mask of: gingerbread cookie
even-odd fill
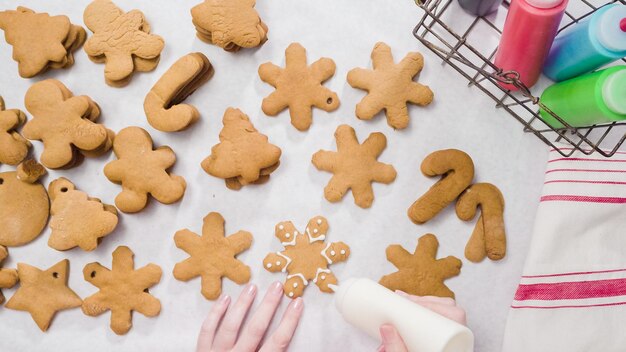
[[[16,285],[19,280],[17,270],[13,269],[8,269],[0,267],[0,284],[0,289],[11,288]],[[8,251],[6,247],[0,246],[0,266],[1,266],[3,262],[8,256]],[[5,297],[0,290],[0,305],[4,303]]]
[[[31,145],[29,141],[20,135],[17,131],[17,129],[26,122],[26,115],[21,111],[17,109],[13,109],[5,110],[4,100],[0,96],[0,164],[16,165],[22,162],[28,154]]]
[[[262,111],[269,116],[275,116],[288,107],[292,125],[301,131],[308,130],[312,122],[312,107],[316,107],[328,112],[336,110],[339,106],[339,100],[338,95],[321,84],[334,75],[335,71],[335,64],[333,60],[328,58],[322,58],[307,67],[306,49],[298,43],[292,43],[285,51],[286,61],[285,68],[281,68],[271,63],[262,64],[258,70],[261,80],[273,86],[277,89],[262,101]]]
[[[104,173],[109,180],[122,185],[122,192],[116,197],[115,202],[118,209],[126,213],[140,212],[147,204],[149,194],[158,201],[165,204],[170,204],[178,201],[183,197],[186,187],[186,183],[183,177],[169,174],[167,170],[173,166],[176,160],[175,154],[171,148],[164,146],[153,149],[153,141],[148,132],[138,127],[127,127],[120,131],[113,143],[114,152],[118,160],[112,161],[105,166]]]
[[[21,163],[17,166],[16,175],[17,179],[23,182],[33,184],[48,172],[46,169],[34,159],[27,159]]]
[[[202,237],[186,229],[176,232],[174,239],[177,247],[188,253],[190,257],[183,261],[176,264],[173,271],[173,275],[178,280],[187,281],[200,275],[202,288],[201,292],[206,299],[213,300],[221,295],[222,277],[226,277],[240,285],[246,283],[250,280],[250,268],[235,257],[239,254],[250,248],[253,239],[251,233],[242,230],[225,238],[224,229],[224,219],[219,213],[211,212],[203,220]]]
[[[191,12],[193,24],[196,28],[198,38],[208,43],[214,44],[228,51],[236,52],[242,48],[250,48],[262,45],[267,39],[268,28],[261,20],[257,12],[254,8],[255,4],[255,0],[205,0],[204,2],[192,8]]]
[[[98,156],[109,150],[111,146],[114,133],[102,125],[94,122],[99,118],[100,110],[97,104],[87,96],[75,96],[60,81],[49,79],[33,84],[28,90],[25,97],[25,106],[33,117],[23,128],[22,133],[27,139],[43,141],[44,150],[41,156],[41,163],[45,166],[52,169],[73,167],[79,153],[86,156]]]
[[[414,253],[412,254],[407,251],[400,245],[391,245],[387,247],[386,254],[387,258],[392,264],[398,268],[398,271],[388,275],[383,276],[379,283],[393,291],[400,290],[411,295],[424,296],[454,297],[454,293],[443,283],[446,279],[459,275],[462,263],[458,258],[451,256],[440,259],[436,259],[437,250],[439,245],[437,238],[431,234],[426,234],[418,239],[418,244]]]
[[[126,13],[119,8],[111,0],[95,0],[86,7],[83,17],[85,24],[95,34],[86,41],[84,50],[94,62],[105,62],[105,82],[112,86],[122,86],[128,83],[134,71],[148,71],[153,70],[158,62],[164,46],[164,40],[158,35],[150,34],[150,27],[143,14],[138,10],[132,10]],[[139,63],[134,57],[140,59]]]
[[[17,172],[4,172],[0,174],[0,245],[5,246],[20,246],[29,243],[41,234],[47,222],[49,214],[49,202],[48,195],[44,187],[35,179],[29,178],[25,181],[19,180]]]
[[[55,315],[59,311],[74,308],[81,306],[82,302],[81,298],[72,290],[68,287],[69,267],[69,261],[64,259],[45,271],[30,265],[22,263],[18,263],[18,271],[20,286],[16,292],[7,303],[5,307],[11,309],[29,312],[36,323],[42,331],[46,331]]]
[[[160,301],[149,293],[149,288],[155,285],[160,281],[162,274],[161,268],[153,263],[138,269],[134,269],[133,253],[127,246],[120,246],[113,252],[112,269],[107,268],[98,263],[87,264],[83,270],[84,279],[99,288],[98,292],[84,299],[82,306],[83,312],[89,316],[97,316],[109,310],[111,311],[110,327],[118,335],[126,334],[132,326],[132,312],[136,311],[148,317],[157,316],[160,312],[161,306]]]
[[[500,260],[505,256],[506,250],[506,239],[503,215],[504,207],[504,199],[501,193],[497,187],[488,183],[478,183],[469,187],[459,198],[456,204],[456,212],[458,217],[462,220],[467,221],[471,220],[475,217],[477,207],[481,207],[481,212],[472,234],[465,248],[465,255],[467,259],[473,262],[481,262],[486,256],[492,260]]]
[[[429,87],[413,81],[414,77],[420,73],[424,65],[423,56],[417,52],[410,52],[399,64],[394,64],[391,48],[384,43],[378,42],[374,47],[371,56],[374,70],[355,68],[348,73],[347,81],[354,88],[366,90],[369,94],[356,106],[356,114],[359,119],[370,120],[384,109],[386,114],[388,124],[395,129],[402,129],[408,126],[409,120],[407,102],[421,106],[429,105],[433,99],[433,93]]]
[[[421,165],[421,170],[424,175],[430,177],[441,176],[441,179],[431,187],[428,191],[412,204],[408,211],[408,215],[412,221],[418,224],[424,223],[436,216],[442,210],[455,200],[465,189],[471,185],[474,175],[474,165],[470,156],[462,151],[454,149],[447,149],[434,152],[427,156],[423,161]]]
[[[50,227],[52,231],[48,243],[50,247],[61,251],[73,248],[77,246],[86,251],[92,251],[97,247],[102,237],[106,236],[114,230],[118,223],[117,210],[112,205],[103,204],[98,198],[90,198],[86,193],[76,190],[75,186],[67,179],[62,177],[51,182],[48,188],[48,192],[52,202]]]
[[[267,136],[258,132],[244,113],[238,109],[228,108],[223,117],[223,128],[219,135],[220,143],[212,147],[211,155],[201,162],[202,167],[209,175],[225,179],[228,187],[232,189],[238,189],[245,185],[260,182],[265,182],[271,173],[278,167],[281,154],[281,149],[274,145],[269,143]]]
[[[321,291],[329,293],[334,291],[329,285],[337,285],[337,278],[328,268],[330,264],[346,261],[350,254],[350,249],[344,242],[324,243],[329,226],[327,221],[324,217],[316,216],[309,221],[304,233],[298,232],[292,222],[288,221],[279,223],[275,229],[275,235],[281,242],[285,249],[281,252],[271,253],[266,256],[263,263],[267,271],[274,272],[288,272],[284,287],[285,295],[291,298],[301,297],[305,289],[311,279],[318,286]]]
[[[333,152],[320,150],[312,156],[312,162],[318,170],[328,171],[334,174],[324,190],[325,198],[331,202],[337,202],[342,199],[346,192],[351,189],[356,204],[363,208],[369,208],[373,202],[374,196],[371,182],[380,182],[388,184],[395,180],[396,174],[394,167],[377,161],[378,157],[386,147],[386,137],[381,133],[373,133],[360,145],[354,129],[347,125],[340,125],[335,133],[337,152]]]
[[[199,118],[199,112],[194,106],[180,103],[212,77],[214,70],[207,57],[201,53],[191,53],[180,58],[168,69],[147,94],[144,101],[144,110],[151,126],[160,131],[171,132],[183,130]]]
[[[84,42],[86,38],[86,31],[80,26],[71,24],[68,16],[51,16],[46,13],[36,13],[32,10],[21,6],[14,10],[8,10],[0,12],[0,29],[4,30],[6,42],[13,47],[13,59],[17,61],[20,76],[26,78],[34,77],[50,68],[56,69],[69,67],[74,63],[73,54]]]

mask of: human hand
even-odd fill
[[[283,296],[283,288],[281,282],[275,282],[269,288],[263,300],[242,331],[243,322],[257,294],[257,287],[252,284],[246,286],[235,303],[228,310],[231,300],[229,296],[223,295],[214,305],[202,325],[198,339],[197,352],[232,351],[240,352],[257,351],[265,352],[274,351],[285,351],[289,345],[300,319],[303,309],[303,301],[301,297],[294,299],[288,306],[278,327],[265,341],[259,350],[261,342],[265,335],[278,306]]]
[[[454,299],[446,297],[424,296],[416,296],[410,295],[402,291],[396,290],[395,293],[434,312],[439,314],[460,324],[466,325],[466,313],[461,307],[457,306]],[[382,343],[377,352],[406,352],[408,350],[401,337],[393,325],[385,324],[380,327],[380,331]]]

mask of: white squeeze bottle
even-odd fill
[[[379,329],[382,324],[392,324],[397,330],[404,341],[409,351],[414,352],[473,352],[474,338],[473,334],[467,327],[414,303],[371,280],[363,278],[353,278],[347,280],[338,287],[334,287],[336,307],[346,321],[364,331],[374,338],[380,339]]]

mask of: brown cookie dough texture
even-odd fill
[[[27,8],[19,6],[16,10],[8,10],[0,12],[0,27],[4,32],[7,43],[13,46],[13,59],[18,62],[19,75],[24,78],[29,78],[45,72],[50,68],[57,69],[70,67],[74,62],[73,54],[84,42],[86,38],[86,31],[80,26],[72,24],[67,16],[51,16],[46,13],[37,13]]]
[[[437,238],[431,234],[427,234],[419,238],[415,252],[412,254],[407,251],[400,245],[390,245],[386,251],[387,258],[392,264],[398,268],[398,271],[388,275],[383,276],[379,283],[393,291],[400,290],[412,295],[425,296],[454,297],[454,293],[442,282],[447,279],[459,275],[462,263],[458,258],[451,256],[436,260],[436,256],[439,244]]]
[[[0,164],[16,165],[22,162],[27,157],[31,143],[16,131],[16,130],[26,122],[26,116],[20,109],[12,109],[6,110],[5,107],[4,100],[0,96]]]
[[[456,204],[456,211],[457,215],[461,220],[470,221],[475,217],[478,206],[481,208],[481,212],[472,234],[465,248],[465,255],[467,259],[473,262],[481,262],[486,256],[492,260],[499,260],[505,257],[506,251],[506,241],[505,228],[503,216],[504,208],[504,197],[497,187],[488,183],[478,183],[469,187],[459,198]]]
[[[268,27],[261,20],[258,13],[254,8],[256,0],[205,0],[204,2],[196,6],[191,9],[192,20],[197,32],[198,38],[208,43],[217,45],[227,51],[235,52],[243,48],[252,48],[262,45],[267,39]]]
[[[176,264],[173,271],[173,275],[177,280],[188,281],[196,277],[201,276],[201,293],[206,299],[213,300],[218,298],[221,294],[222,278],[225,277],[240,285],[249,282],[251,274],[250,268],[235,257],[242,252],[250,248],[253,238],[250,232],[240,231],[225,238],[224,219],[219,213],[211,212],[203,220],[202,237],[186,229],[176,232],[174,239],[177,247],[188,253],[190,257]]]
[[[33,319],[42,331],[47,331],[53,318],[58,311],[74,308],[81,306],[82,302],[81,298],[67,286],[69,274],[69,261],[64,259],[45,271],[24,263],[18,263],[18,271],[20,286],[16,292],[7,303],[5,307],[11,309],[29,312]]]
[[[421,224],[426,222],[434,217],[457,198],[466,188],[470,186],[474,177],[474,164],[470,156],[462,151],[454,149],[447,149],[434,152],[427,156],[423,161],[421,165],[421,171],[425,176],[430,177],[441,176],[441,179],[430,188],[427,192],[414,202],[408,210],[408,215],[411,220],[417,224]]]
[[[172,132],[184,130],[198,119],[200,115],[198,111],[194,106],[187,104],[181,104],[184,100],[203,84],[211,78],[214,72],[213,68],[207,57],[201,53],[192,53],[184,56],[178,60],[168,69],[147,94],[144,101],[144,111],[151,126],[158,130],[165,132]]]
[[[93,62],[105,62],[105,82],[111,86],[119,87],[127,84],[130,80],[134,71],[151,71],[156,67],[160,58],[160,54],[164,47],[164,40],[158,35],[150,34],[150,27],[141,11],[135,9],[125,13],[110,0],[94,0],[86,8],[83,15],[84,23],[94,34],[85,42],[84,50]]]
[[[127,127],[120,131],[112,145],[117,159],[108,163],[104,169],[104,174],[109,180],[122,186],[122,192],[115,198],[115,204],[120,211],[127,213],[133,213],[141,211],[147,204],[149,194],[158,201],[164,204],[175,203],[183,197],[186,187],[186,183],[183,177],[169,174],[167,170],[173,166],[176,160],[176,155],[170,147],[164,146],[153,149],[153,141],[148,132],[138,127]]]
[[[355,68],[348,73],[347,81],[354,88],[366,90],[369,94],[356,106],[356,114],[359,119],[370,120],[384,109],[386,114],[388,124],[395,129],[402,129],[408,126],[409,118],[407,103],[423,106],[429,105],[432,101],[434,96],[429,87],[413,81],[414,77],[420,73],[424,65],[423,56],[417,52],[410,52],[400,63],[395,64],[392,56],[391,49],[387,44],[380,42],[375,45],[371,55],[374,70]]]
[[[339,99],[336,93],[321,84],[334,75],[336,66],[333,60],[328,58],[322,58],[307,67],[306,49],[298,43],[292,43],[285,51],[286,60],[285,69],[270,63],[263,63],[258,70],[261,80],[273,86],[277,89],[262,101],[262,111],[269,116],[275,116],[285,109],[289,109],[292,125],[300,131],[308,130],[312,122],[312,107],[316,107],[328,112],[336,110],[339,106]]]
[[[3,262],[8,256],[8,251],[6,247],[0,246],[0,289],[11,288],[16,285],[19,280],[17,270],[15,269],[10,269],[2,268],[1,266]],[[5,297],[0,290],[0,305],[4,303]]]
[[[41,158],[41,163],[50,169],[69,168],[75,165],[81,156],[96,157],[105,154],[111,147],[114,136],[113,131],[107,129],[104,125],[95,123],[100,115],[99,106],[87,96],[73,96],[72,92],[58,80],[50,79],[33,84],[28,90],[25,97],[25,105],[33,118],[27,122],[22,131],[23,136],[31,140],[38,140],[43,142],[44,148]]]
[[[305,288],[311,280],[318,286],[321,291],[329,293],[334,292],[330,285],[337,285],[337,279],[328,267],[334,263],[346,261],[350,254],[350,249],[344,242],[324,243],[329,226],[327,221],[324,217],[316,216],[309,221],[304,233],[298,232],[292,222],[288,221],[279,223],[275,229],[275,235],[284,247],[283,251],[268,254],[263,261],[264,268],[271,272],[284,272],[288,274],[284,286],[285,295],[291,298],[302,297]]]
[[[19,172],[6,172],[0,173],[0,246],[20,246],[30,242],[40,235],[47,223],[49,214],[49,199],[45,188],[36,180],[43,174],[39,169],[35,177],[23,177],[29,174],[23,170]],[[22,173],[22,177],[18,176]]]
[[[335,133],[337,152],[333,152],[320,150],[312,156],[312,162],[318,170],[330,172],[334,174],[324,190],[325,198],[331,202],[337,202],[342,199],[346,192],[351,189],[356,204],[363,208],[369,208],[374,200],[374,195],[371,182],[379,182],[388,184],[394,181],[396,177],[396,172],[393,166],[376,161],[378,157],[386,147],[386,138],[381,132],[373,133],[360,145],[354,129],[347,125],[340,125]]]
[[[51,234],[48,243],[50,247],[62,251],[77,247],[87,251],[92,251],[97,247],[102,237],[106,236],[114,230],[118,223],[117,210],[113,206],[102,203],[99,199],[90,197],[85,193],[76,189],[74,185],[67,179],[62,177],[51,182],[48,188],[48,192],[52,201],[50,226]]]
[[[136,311],[146,316],[151,317],[157,316],[160,312],[161,306],[160,301],[149,293],[149,288],[155,285],[160,281],[162,274],[161,268],[153,263],[138,269],[134,269],[133,253],[127,246],[120,246],[113,252],[112,269],[107,268],[98,263],[87,264],[83,269],[84,279],[100,289],[97,293],[85,298],[82,307],[84,314],[91,316],[97,316],[109,310],[111,311],[110,327],[118,335],[126,334],[132,326],[132,312]]]
[[[224,126],[219,135],[220,142],[211,148],[211,155],[202,161],[201,165],[205,172],[213,176],[225,179],[227,187],[238,191],[243,185],[263,183],[269,179],[269,175],[278,167],[282,149],[268,142],[268,137],[258,132],[244,113],[238,109],[228,108],[225,112],[223,119]]]

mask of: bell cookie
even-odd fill
[[[318,286],[321,291],[329,293],[334,292],[330,285],[337,285],[337,277],[328,269],[329,265],[347,260],[350,254],[350,249],[344,242],[324,243],[329,226],[327,221],[324,217],[318,216],[310,220],[303,234],[298,232],[292,222],[288,221],[279,223],[275,229],[275,235],[281,242],[285,249],[279,252],[267,254],[263,262],[264,268],[271,272],[288,272],[284,287],[286,297],[295,298],[302,296],[305,288],[311,279]]]
[[[95,123],[100,115],[99,106],[87,96],[75,96],[60,81],[49,79],[34,83],[28,90],[25,97],[25,106],[33,117],[25,125],[22,131],[23,136],[31,140],[38,140],[43,142],[44,148],[41,158],[41,163],[48,168],[54,169],[71,167],[75,164],[78,152],[84,155],[95,156],[100,155],[110,149],[114,134],[103,125]]]
[[[14,295],[10,298],[5,307],[11,309],[29,312],[33,319],[42,331],[47,331],[53,318],[57,312],[81,306],[82,302],[81,298],[72,290],[68,287],[69,267],[69,261],[64,259],[48,269],[43,270],[27,264],[19,263],[17,271],[19,276],[20,286]]]
[[[0,245],[10,247],[23,245],[30,242],[40,235],[47,223],[49,214],[49,199],[45,188],[35,179],[30,179],[23,181],[18,178],[18,172],[0,172]]]
[[[372,204],[374,197],[372,182],[379,182],[388,184],[394,181],[396,177],[396,172],[393,166],[376,161],[378,157],[386,147],[386,138],[381,132],[373,133],[360,145],[354,129],[347,125],[340,125],[335,133],[337,152],[320,150],[313,155],[312,162],[318,170],[330,172],[334,174],[324,190],[324,197],[331,202],[337,202],[341,200],[347,191],[351,189],[356,204],[363,208],[369,208]]]
[[[48,192],[52,203],[51,208],[51,218],[50,222],[51,234],[47,244],[52,248],[62,251],[77,247],[85,251],[92,251],[97,247],[101,239],[111,233],[116,228],[118,221],[117,212],[114,206],[103,204],[98,198],[91,198],[85,193],[76,189],[74,185],[67,179],[62,177],[51,182],[48,188]]]
[[[488,183],[477,183],[472,185],[461,194],[456,204],[456,211],[457,215],[461,220],[468,221],[473,219],[476,215],[477,207],[481,207],[481,212],[472,234],[465,248],[465,257],[472,262],[481,262],[486,256],[492,260],[499,260],[505,257],[506,251],[506,239],[503,215],[504,209],[504,197],[497,187]]]
[[[189,258],[176,264],[173,271],[173,275],[177,280],[188,281],[196,277],[201,276],[201,293],[206,299],[215,300],[221,295],[222,277],[225,277],[240,285],[249,282],[251,274],[250,268],[235,257],[250,247],[253,239],[252,234],[246,231],[240,231],[225,238],[224,219],[219,213],[211,212],[203,220],[202,237],[186,229],[178,231],[174,237],[176,246],[189,254]]]
[[[134,254],[127,246],[118,246],[112,255],[112,269],[107,268],[98,263],[90,263],[83,268],[84,280],[99,288],[98,292],[84,299],[82,306],[83,313],[89,316],[97,316],[109,310],[111,311],[110,327],[118,335],[126,334],[132,326],[132,312],[136,311],[148,317],[157,316],[160,312],[161,306],[160,301],[149,293],[149,288],[155,285],[160,281],[162,274],[161,268],[153,263],[138,269],[134,270]]]
[[[289,108],[292,126],[301,131],[308,130],[312,122],[312,106],[316,107],[328,112],[336,110],[339,106],[339,99],[336,93],[321,84],[334,75],[336,66],[333,60],[328,58],[322,58],[307,67],[306,49],[298,43],[292,43],[285,51],[286,61],[285,69],[268,62],[261,65],[258,70],[261,80],[273,86],[277,89],[262,101],[262,111],[269,116],[275,116],[285,109]]]
[[[257,12],[254,8],[256,0],[205,0],[204,2],[196,6],[191,9],[192,20],[197,32],[197,37],[204,41],[218,46],[227,51],[235,52],[243,48],[252,48],[262,45],[267,39],[268,27],[261,20]]]
[[[116,87],[127,85],[134,71],[149,71],[155,68],[164,47],[164,40],[158,35],[150,34],[150,27],[141,11],[135,9],[125,13],[110,0],[94,0],[86,8],[83,15],[84,23],[94,34],[85,42],[84,50],[93,61],[106,63],[104,72],[106,84]],[[142,61],[138,64],[134,57],[150,61]]]
[[[18,278],[18,274],[16,269],[10,269],[2,268],[1,266],[3,262],[8,256],[8,251],[6,247],[0,246],[0,289],[11,288],[16,285],[19,280]],[[5,297],[0,290],[0,305],[4,303]]]
[[[86,32],[81,26],[73,25],[67,16],[51,16],[46,13],[36,13],[32,10],[21,6],[14,10],[8,10],[0,12],[0,29],[4,30],[5,38],[8,44],[13,46],[13,59],[18,62],[18,70],[21,77],[29,78],[45,72],[50,68],[57,69],[70,67],[74,62],[73,54],[84,42],[86,38]]]
[[[436,260],[436,256],[439,244],[435,235],[427,234],[418,239],[418,244],[413,255],[399,245],[391,245],[387,247],[386,252],[387,259],[399,270],[383,277],[378,282],[392,291],[399,290],[412,295],[425,296],[454,297],[454,293],[443,283],[446,279],[459,275],[462,263],[458,258],[451,256]]]
[[[403,129],[408,126],[409,118],[407,103],[425,106],[432,102],[434,95],[429,87],[413,81],[414,77],[420,73],[424,65],[424,58],[419,52],[411,52],[405,56],[403,60],[395,65],[390,47],[386,43],[378,42],[374,47],[371,55],[373,70],[358,68],[349,71],[347,78],[348,83],[354,88],[365,90],[369,93],[356,107],[356,116],[363,120],[370,120],[384,108],[388,124],[395,129]]]
[[[151,126],[158,130],[165,132],[181,131],[197,120],[200,114],[194,106],[180,103],[212,77],[214,70],[207,57],[201,53],[191,53],[177,60],[161,77],[146,96],[144,102],[144,109],[147,119]]]
[[[447,149],[434,152],[427,156],[423,161],[421,165],[421,170],[424,175],[430,177],[441,176],[441,179],[430,188],[427,192],[414,202],[408,210],[408,216],[415,224],[423,224],[434,217],[457,198],[466,188],[470,186],[474,177],[474,165],[470,156],[462,151],[454,149]]]
[[[114,140],[113,149],[118,160],[111,161],[104,167],[104,174],[112,182],[121,184],[122,190],[115,199],[115,204],[120,211],[127,213],[133,213],[141,211],[147,204],[149,194],[158,201],[164,204],[170,204],[178,201],[183,197],[186,187],[186,183],[183,177],[169,174],[167,170],[173,166],[176,160],[176,155],[170,147],[164,146],[153,149],[153,141],[148,132],[138,127],[128,127],[121,130]]]
[[[26,122],[26,116],[21,110],[15,109],[5,110],[4,100],[0,96],[0,164],[16,165],[22,162],[27,157],[31,144],[31,143],[17,132],[17,129]]]

